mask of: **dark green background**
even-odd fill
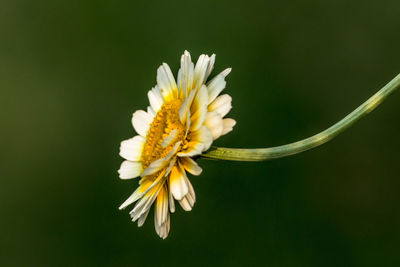
[[[293,157],[262,163],[199,161],[205,172],[199,177],[190,177],[197,194],[197,203],[191,212],[177,211],[171,218],[172,227],[169,237],[163,241],[155,234],[152,214],[142,229],[131,223],[128,212],[116,209],[137,186],[137,180],[120,181],[117,171],[122,160],[118,155],[120,141],[135,135],[130,122],[132,113],[147,106],[146,92],[155,84],[156,70],[160,63],[167,62],[176,74],[181,53],[187,48],[195,60],[202,53],[217,53],[216,72],[232,66],[226,90],[233,98],[233,109],[230,114],[238,123],[233,132],[214,143],[220,146],[245,147],[275,146],[298,140],[324,129],[343,117],[400,72],[400,1],[179,1],[34,1],[2,0],[0,6],[0,239],[0,266],[217,266],[400,266],[399,123],[400,92],[392,95],[381,107],[331,142],[314,150]]]

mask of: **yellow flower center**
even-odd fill
[[[167,156],[178,140],[183,141],[185,130],[184,125],[180,122],[179,115],[179,111],[182,101],[178,99],[176,99],[163,104],[161,108],[157,113],[151,125],[147,134],[146,141],[142,155],[142,159],[143,169],[147,168],[153,161]]]

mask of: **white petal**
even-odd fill
[[[141,174],[141,178],[142,177],[155,174],[155,173],[168,165],[169,161],[168,159],[162,158],[157,160],[156,160],[151,163]]]
[[[185,198],[182,198],[179,202],[182,208],[186,211],[190,211],[192,210],[192,206],[187,197],[183,197]]]
[[[205,80],[207,79],[213,70],[214,68],[215,59],[216,55],[214,54],[212,54],[210,58],[210,60],[208,68],[206,74]]]
[[[145,213],[140,216],[138,220],[138,227],[144,226],[143,225],[147,217],[150,210],[149,208]]]
[[[182,207],[185,211],[190,211],[193,207],[195,203],[196,199],[195,193],[192,185],[188,179],[186,181],[188,185],[188,192],[179,202]]]
[[[158,194],[155,205],[155,210],[154,215],[155,213],[155,218],[156,224],[158,224],[160,226],[166,221],[168,213],[168,193],[165,187],[166,186],[163,186]]]
[[[187,192],[180,200],[178,199],[179,202],[184,210],[188,211],[192,209],[196,200],[196,196],[192,185],[190,181],[187,177],[186,175],[183,177],[181,177],[185,180],[184,182],[187,187]],[[183,168],[180,163],[179,166],[179,167],[182,171],[183,169]]]
[[[179,115],[180,121],[183,125],[184,124],[187,122],[188,117],[190,114],[190,108],[192,104],[193,100],[197,91],[193,90],[189,93],[189,96],[185,98],[184,102],[182,103],[180,108],[179,111]]]
[[[146,137],[147,132],[149,129],[151,122],[152,124],[153,117],[146,112],[142,110],[139,110],[135,112],[132,117],[132,123],[134,128],[137,133],[144,137]]]
[[[167,190],[169,191],[169,202],[170,212],[173,213],[175,212],[175,205],[173,196],[171,190]]]
[[[166,138],[164,138],[163,142],[162,140],[161,146],[162,148],[166,148],[168,146],[172,144],[172,142],[174,142],[178,134],[178,130],[177,129],[173,129],[175,130],[172,130]]]
[[[131,217],[132,217],[132,221],[136,221],[142,215],[149,210],[151,206],[155,200],[163,185],[165,180],[164,176],[159,182],[155,182],[155,186],[142,197],[139,202],[137,202],[134,208],[130,213]]]
[[[188,178],[188,180],[187,181],[189,189],[188,194],[187,193],[186,197],[190,198],[188,199],[192,206],[192,208],[196,200],[196,196],[194,190],[194,189],[191,183]]]
[[[153,118],[154,118],[156,114],[152,107],[150,106],[148,106],[147,109],[147,113]]]
[[[189,110],[189,102],[188,104],[189,99],[187,98],[186,97],[183,103],[182,103],[180,108],[179,111],[179,118],[181,123],[184,123],[187,119],[188,114]]]
[[[155,224],[155,229],[158,235],[163,239],[165,239],[167,237],[170,230],[170,215],[168,214],[166,219],[164,223],[160,226],[156,223]]]
[[[190,111],[189,109],[186,119],[186,125],[185,134],[185,138],[186,138],[189,132],[191,124],[191,116]],[[185,126],[185,123],[184,124]]]
[[[141,136],[136,136],[132,138],[121,142],[120,151],[120,156],[128,160],[133,161],[140,161],[143,149],[145,142],[145,138]]]
[[[194,82],[196,85],[196,87],[200,87],[201,85],[205,83],[206,77],[206,75],[208,72],[210,57],[204,54],[199,57],[194,70]]]
[[[192,159],[189,157],[181,157],[179,160],[182,165],[183,166],[185,170],[194,175],[200,175],[202,171],[201,167]]]
[[[146,192],[140,185],[134,192],[131,196],[122,203],[119,208],[121,210],[125,208],[133,203],[142,197]]]
[[[141,197],[143,196],[144,192],[143,193],[140,189],[140,187],[138,187],[131,196],[122,203],[119,208],[121,210],[125,208],[130,205],[136,201]]]
[[[188,185],[189,189],[188,193],[179,201],[180,204],[185,211],[190,211],[193,207],[195,203],[196,199],[196,197],[192,186],[189,180],[187,180]]]
[[[213,140],[212,137],[210,130],[205,126],[202,126],[199,130],[195,132],[191,132],[190,137],[192,142],[198,142],[204,145],[203,151],[208,150],[211,145]]]
[[[187,95],[183,92],[186,92],[186,89],[183,89],[182,86],[182,70],[180,69],[178,70],[177,81],[177,86],[178,94],[178,98],[180,98],[180,99],[186,96]]]
[[[180,200],[187,194],[189,189],[188,187],[186,173],[179,165],[175,165],[172,169],[169,178],[169,186],[172,193],[175,199]]]
[[[150,104],[155,113],[157,113],[161,108],[164,102],[164,100],[158,88],[158,85],[148,92],[148,96]]]
[[[219,74],[223,76],[226,77],[227,77],[227,75],[231,72],[232,68],[228,68],[226,69]]]
[[[224,135],[230,132],[236,124],[236,121],[230,118],[225,118],[227,119],[223,119],[223,130],[221,135]]]
[[[165,174],[165,172],[162,172],[157,178],[157,179],[153,181],[147,180],[138,187],[134,192],[124,203],[120,205],[119,209],[121,210],[125,208],[144,196],[147,193],[151,190],[162,181],[163,177]]]
[[[128,179],[135,178],[139,176],[142,170],[142,165],[140,162],[124,161],[121,165],[120,169],[118,170],[119,176],[122,179]]]
[[[190,130],[193,131],[197,131],[203,124],[207,114],[208,94],[207,89],[205,85],[203,85],[198,91],[192,103],[190,113],[194,115],[191,116],[191,125]]]
[[[185,51],[181,58],[181,67],[179,71],[178,86],[178,88],[181,88],[182,96],[184,97],[188,96],[188,92],[191,91],[193,83],[194,69],[194,64],[192,63],[190,53],[187,51]]]
[[[131,217],[133,222],[139,219],[143,215],[148,212],[151,206],[154,202],[156,198],[159,191],[159,188],[156,189],[158,190],[149,195],[145,195],[139,202],[137,202],[134,208],[130,213]]]
[[[225,70],[212,79],[211,81],[207,83],[208,94],[209,98],[208,102],[209,104],[219,95],[221,91],[225,88],[226,84],[225,78],[229,73],[231,69],[230,68]]]
[[[158,68],[157,73],[157,83],[161,93],[163,97],[166,101],[169,101],[173,99],[178,97],[178,91],[176,83],[171,71],[169,67],[166,63],[164,63]]]
[[[210,131],[213,138],[213,140],[215,140],[220,137],[223,131],[223,121],[221,115],[215,111],[213,111],[207,113],[207,116],[205,121],[204,124]]]
[[[188,145],[188,149],[182,151],[177,154],[180,157],[191,157],[196,155],[200,155],[204,150],[204,146],[202,143],[196,142],[189,142]]]
[[[196,155],[200,155],[203,151],[208,150],[212,143],[213,139],[213,138],[210,131],[206,126],[202,126],[199,130],[194,132],[190,132],[188,136],[191,141],[184,147],[182,151],[177,154],[180,157],[191,157]]]
[[[208,110],[211,111],[215,111],[221,115],[221,117],[223,117],[231,110],[232,106],[231,101],[232,103],[232,99],[230,95],[225,94],[220,96],[219,96],[208,106]]]

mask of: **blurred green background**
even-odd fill
[[[131,223],[128,212],[116,209],[137,186],[137,180],[120,181],[117,171],[122,160],[118,155],[120,141],[134,135],[130,120],[133,112],[148,105],[147,92],[155,83],[157,66],[166,61],[176,74],[181,53],[187,48],[195,60],[202,53],[217,53],[215,73],[232,66],[226,91],[233,97],[233,109],[230,114],[238,123],[233,132],[217,141],[218,146],[259,147],[280,145],[307,137],[324,129],[343,117],[400,72],[399,1],[316,1],[103,1],[36,1],[2,0],[0,10],[0,174],[0,266],[291,266],[400,266],[400,232],[399,125],[400,92],[394,94],[374,112],[328,144],[297,156],[261,163],[198,161],[205,171],[200,177],[190,177],[197,194],[197,203],[191,212],[178,211],[172,215],[170,236],[164,241],[155,234],[152,214],[142,229]]]

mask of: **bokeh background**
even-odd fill
[[[155,84],[157,66],[166,61],[176,74],[180,56],[186,48],[196,60],[201,53],[217,53],[215,73],[232,66],[226,90],[233,98],[233,109],[230,114],[238,123],[233,132],[217,141],[218,146],[245,147],[262,147],[279,145],[305,138],[326,128],[347,114],[400,72],[399,1],[348,1],[340,0],[318,1],[106,1],[39,1],[1,0],[0,11],[0,266],[325,266],[400,266],[399,122],[400,92],[394,94],[374,112],[325,146],[288,158],[260,163],[198,161],[205,170],[200,177],[190,177],[197,194],[197,203],[191,212],[177,211],[172,217],[172,227],[169,237],[163,241],[155,234],[152,215],[141,229],[131,222],[128,212],[116,209],[137,186],[137,180],[120,181],[117,171],[122,160],[118,155],[120,141],[135,135],[130,122],[132,113],[147,106],[146,92]]]

